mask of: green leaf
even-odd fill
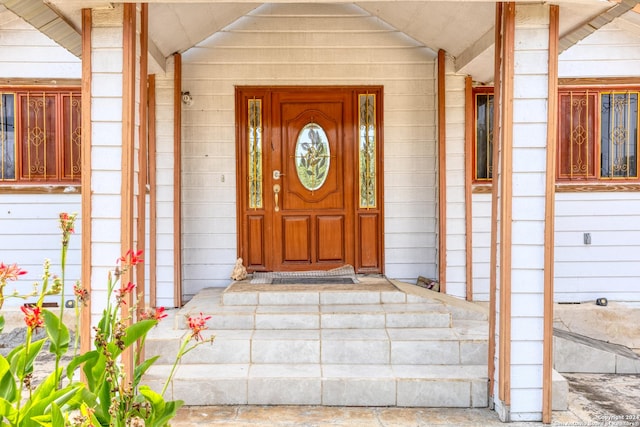
[[[145,336],[158,322],[154,319],[147,319],[149,320],[144,320],[134,323],[125,329],[125,334],[122,340],[124,344],[124,349],[128,348],[134,343]],[[114,357],[119,356],[123,350],[118,347],[115,342],[111,342],[108,346],[109,350]]]
[[[134,385],[135,385],[139,384],[141,379],[144,374],[155,362],[159,357],[160,356],[154,356],[153,358],[147,359],[140,364],[135,367],[134,374]]]
[[[75,371],[78,367],[87,361],[97,357],[98,353],[94,350],[80,355],[75,356],[70,362],[67,367],[67,376],[70,380],[72,378]]]
[[[33,370],[33,365],[43,346],[46,340],[47,339],[43,339],[36,341],[32,342],[28,349],[28,353],[26,356],[25,373],[31,373]]]
[[[18,414],[17,410],[13,407],[12,403],[3,398],[0,398],[0,420],[5,418],[9,420],[15,420]]]
[[[60,408],[57,403],[53,402],[51,406],[51,417],[52,425],[55,426],[64,426],[64,417]]]
[[[5,321],[4,316],[0,315],[0,332],[1,334],[3,330],[5,325]]]
[[[166,402],[162,396],[154,391],[149,386],[140,386],[139,392],[150,404],[152,408],[152,416],[147,421],[147,426],[160,427],[166,426],[171,419],[174,418],[177,411],[184,403],[182,400]]]
[[[99,425],[105,425],[110,421],[106,418],[105,417],[104,422],[100,421],[94,412],[94,411],[90,410],[88,406],[84,404],[81,408],[81,411],[83,415],[88,417],[90,421],[90,425],[98,426]]]
[[[41,426],[45,427],[60,426],[64,426],[64,419],[62,424],[53,424],[52,422],[52,418],[51,414],[44,414],[46,415],[33,416],[31,419],[32,422],[36,422],[37,423]]]
[[[49,375],[45,381],[47,383],[45,387],[38,387],[32,395],[31,401],[32,405],[23,407],[21,411],[20,417],[23,421],[25,426],[36,425],[27,421],[36,416],[50,413],[53,404],[62,407],[70,406],[68,402],[78,401],[84,387],[82,383],[73,383],[59,390],[52,390],[52,385],[55,389],[57,375],[60,375],[62,369],[60,368],[57,373],[54,372]]]
[[[61,358],[66,353],[68,349],[70,341],[70,336],[68,328],[64,324],[59,317],[48,310],[43,310],[42,312],[44,320],[45,329],[50,340],[50,352]]]
[[[58,368],[58,372],[53,371],[37,386],[35,390],[32,394],[34,400],[39,397],[45,397],[51,395],[55,390],[57,386],[57,375],[61,372],[62,368]]]
[[[12,351],[7,358],[11,365],[11,370],[14,376],[21,381],[24,379],[25,375],[33,371],[33,363],[41,350],[45,340],[44,339],[33,342],[29,344],[28,353],[26,345],[21,345]]]
[[[101,385],[100,389],[99,389],[97,394],[99,397],[99,407],[102,415],[103,413],[105,417],[109,417],[109,408],[111,404],[111,400],[112,398],[110,390],[111,390],[111,383],[104,381]]]
[[[16,391],[15,377],[13,375],[11,371],[9,362],[2,356],[0,354],[0,398],[5,399],[12,401],[15,399]]]
[[[82,403],[80,407],[83,415],[87,416],[91,415],[92,422],[94,426],[100,426],[109,425],[110,418],[108,412],[104,413],[102,409],[98,403],[98,397],[91,391],[85,388],[80,392],[80,400]],[[89,407],[91,410],[89,411]]]
[[[163,397],[158,393],[154,391],[148,386],[139,386],[139,393],[144,396],[146,400],[150,403],[153,411],[153,413],[160,413],[164,412],[165,406],[165,401]]]
[[[167,426],[169,421],[174,418],[179,408],[183,406],[184,402],[180,400],[175,401],[171,401],[166,403],[164,414],[163,414],[155,419],[154,426],[162,427]]]
[[[87,381],[87,386],[92,392],[96,393],[101,384],[104,380],[105,374],[106,360],[104,356],[96,350],[93,350],[86,353],[74,357],[67,367],[67,376],[72,379],[73,372],[81,365]]]

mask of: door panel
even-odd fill
[[[276,256],[272,261],[275,270],[293,270],[315,268],[326,269],[354,263],[346,248],[353,246],[353,233],[345,233],[344,228],[350,226],[353,207],[353,180],[345,179],[345,162],[352,162],[352,155],[345,148],[344,124],[346,113],[350,107],[350,97],[343,94],[325,93],[313,100],[307,93],[301,100],[296,96],[274,96],[278,113],[274,125],[282,129],[279,143],[274,144],[272,165],[281,171],[280,179],[276,180],[281,186],[279,193],[280,208],[275,212],[274,244],[283,248],[274,252]],[[316,174],[320,176],[308,182],[308,177]],[[324,165],[325,169],[320,172],[316,165]],[[313,134],[307,133],[309,128]],[[317,182],[322,185],[312,185]]]
[[[345,248],[343,243],[345,240],[345,217],[342,215],[324,215],[317,218],[317,234],[316,238],[317,244],[318,262],[341,262],[345,260]]]
[[[288,215],[284,215],[282,219],[281,239],[287,242],[282,246],[282,252],[281,263],[289,263],[293,264],[300,263],[311,263],[312,259],[310,240],[311,234],[310,219],[308,216]]]
[[[361,149],[362,107],[359,100],[363,93],[381,95],[381,88],[311,87],[294,87],[272,88],[250,87],[236,89],[237,133],[238,251],[249,271],[290,271],[325,270],[351,264],[358,272],[371,273],[382,272],[382,161],[375,161],[377,205],[361,206],[362,166]],[[382,159],[381,126],[376,130],[377,140],[375,159]]]

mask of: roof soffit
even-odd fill
[[[473,75],[481,75],[481,80],[491,79],[493,64],[493,47],[492,38],[496,3],[484,1],[411,0],[397,1],[362,0],[354,3],[363,10],[433,51],[442,49],[455,58],[457,71]],[[263,3],[247,0],[230,3],[213,0],[148,0],[150,19],[150,43],[154,46],[155,56],[161,57],[185,51],[247,15]],[[560,3],[560,37],[566,37],[580,28],[602,20],[601,14],[610,13],[613,3],[595,0],[571,0]],[[112,8],[114,4],[124,1],[109,2],[102,0],[49,0],[44,5],[42,0],[0,0],[0,5],[9,3],[23,7],[27,5],[53,8],[55,17],[76,33],[70,37],[79,41],[80,12],[82,8]],[[637,12],[627,12],[615,21],[624,29],[638,35],[640,24]],[[272,4],[288,5],[318,3],[311,0],[275,0]],[[638,0],[619,0],[618,11],[624,7],[628,9],[638,4]],[[51,38],[62,44],[66,38],[55,32]],[[324,4],[346,4],[340,0],[327,0]],[[46,25],[31,24],[45,33]],[[24,11],[16,13],[23,17],[34,12]]]

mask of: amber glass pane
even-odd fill
[[[20,95],[21,113],[20,127],[21,139],[21,161],[22,159],[20,178],[30,180],[43,180],[56,177],[56,96],[39,93],[32,93]]]
[[[595,118],[597,102],[596,92],[580,91],[567,91],[559,94],[559,99],[558,150],[558,178],[573,180],[596,178],[596,137]]]

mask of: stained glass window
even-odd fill
[[[376,208],[376,122],[375,95],[371,94],[359,94],[359,191],[360,195],[359,199],[361,208]]]
[[[250,99],[248,105],[248,142],[249,146],[248,167],[249,175],[248,179],[249,191],[249,207],[253,209],[263,208],[262,145],[262,108],[261,99]]]
[[[324,130],[317,123],[309,123],[302,128],[298,135],[295,152],[296,162],[296,169],[299,180],[304,187],[311,191],[319,189],[325,183],[330,167],[330,149],[327,136]]]

